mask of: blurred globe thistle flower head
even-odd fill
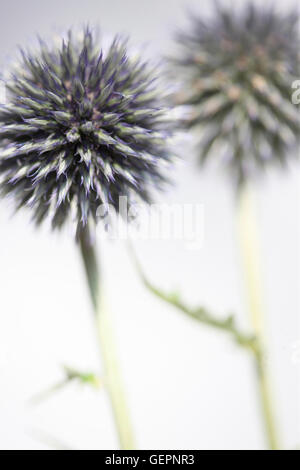
[[[6,81],[7,102],[0,107],[0,190],[2,195],[13,196],[17,208],[28,206],[32,209],[34,222],[39,224],[50,217],[53,228],[61,228],[70,216],[75,222],[78,234],[90,219],[96,221],[97,209],[102,204],[113,206],[117,212],[119,196],[127,196],[130,202],[133,195],[149,202],[151,188],[160,188],[164,180],[162,168],[170,159],[168,144],[171,126],[167,117],[166,96],[156,77],[157,69],[139,56],[129,54],[127,46],[127,40],[121,37],[115,37],[107,49],[98,46],[98,35],[86,27],[79,36],[70,30],[66,38],[51,46],[40,40],[38,52],[34,53],[21,51],[21,59]]]
[[[176,96],[176,103],[189,106],[190,114],[183,124],[188,128],[197,128],[203,136],[200,145],[200,161],[204,163],[213,150],[217,157],[221,155],[238,183],[242,183],[270,163],[285,163],[289,157],[288,152],[296,144],[299,137],[299,109],[291,103],[292,83],[299,74],[299,43],[297,7],[288,14],[278,14],[273,8],[265,9],[248,3],[246,7],[235,12],[216,4],[213,16],[209,19],[193,15],[190,20],[190,28],[177,34],[177,42],[181,52],[171,62],[181,79],[180,90]]]

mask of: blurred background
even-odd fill
[[[117,442],[106,394],[84,386],[70,385],[34,408],[29,403],[30,398],[63,378],[62,364],[86,371],[99,371],[101,366],[93,328],[92,311],[78,253],[69,233],[51,234],[45,229],[35,232],[25,211],[11,218],[11,208],[1,200],[0,209],[0,449],[48,449],[62,445],[74,449],[116,449]],[[238,348],[227,335],[193,322],[154,297],[142,286],[122,241],[105,241],[100,248],[106,297],[112,312],[126,387],[139,449],[263,449],[265,445],[252,359],[248,353]],[[202,203],[204,211],[204,241],[200,250],[190,250],[183,241],[137,241],[135,247],[148,277],[157,285],[167,290],[178,289],[190,305],[205,305],[221,316],[234,311],[241,328],[249,328],[238,252],[233,193],[222,170],[213,166],[196,172],[192,146],[188,142],[181,150],[183,161],[172,175],[175,185],[159,200],[171,203]],[[300,262],[299,237],[300,198],[299,187],[300,167],[295,163],[285,172],[271,169],[257,185],[257,212],[260,228],[266,318],[269,346],[267,359],[271,371],[282,440],[286,448],[296,448],[300,443],[300,326],[299,322]],[[0,59],[2,66],[11,61],[18,45],[30,44],[36,33],[48,36],[71,26],[88,22],[100,26],[105,33],[130,33],[133,44],[146,44],[148,55],[167,54],[172,48],[172,33],[177,25],[184,25],[185,9],[189,5],[206,14],[213,6],[213,1],[154,0],[150,2],[137,0],[72,0],[46,2],[10,0],[2,3],[0,21]],[[279,10],[290,7],[294,1],[277,2]],[[244,2],[224,0],[234,8]]]

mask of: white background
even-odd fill
[[[37,449],[56,448],[56,440],[73,449],[117,448],[117,442],[105,393],[72,385],[37,407],[28,405],[29,398],[62,379],[61,365],[66,364],[80,369],[102,371],[94,334],[91,308],[77,250],[69,233],[54,235],[45,230],[37,232],[29,225],[27,212],[10,218],[11,210],[3,200],[0,206],[0,449]],[[139,448],[178,449],[263,449],[265,444],[256,391],[253,364],[247,353],[240,350],[226,335],[194,323],[150,295],[141,285],[122,242],[106,243],[100,248],[107,296],[112,312],[126,387]],[[137,243],[136,248],[150,278],[159,286],[169,289],[177,288],[190,304],[204,304],[221,316],[234,311],[242,327],[248,328],[237,243],[233,194],[226,176],[217,167],[196,171],[192,148],[188,144],[182,153],[184,161],[172,175],[176,184],[160,201],[203,204],[205,213],[205,239],[201,251],[188,251],[184,243],[173,241],[146,241]],[[257,185],[257,210],[260,227],[269,351],[268,360],[272,373],[279,423],[284,446],[292,449],[300,444],[299,385],[300,351],[299,308],[299,165],[294,163],[286,173],[272,170]],[[2,4],[0,19],[0,51],[3,65],[13,57],[17,45],[30,43],[35,33],[46,34],[88,21],[100,25],[105,32],[129,32],[136,43],[147,42],[150,53],[169,53],[173,26],[183,24],[185,2],[177,0],[69,1],[11,0]],[[212,5],[211,1],[189,1],[205,12]],[[293,2],[285,1],[285,7]]]

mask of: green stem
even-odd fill
[[[102,308],[102,304],[99,293],[100,287],[100,275],[97,260],[95,244],[88,227],[81,232],[79,239],[79,244],[87,278],[92,301],[95,313],[95,318],[104,367],[104,383],[106,384],[114,416],[120,444],[121,450],[129,450],[134,449],[134,442],[131,424],[128,411],[124,392],[118,364],[116,351],[109,316],[106,308]]]
[[[157,297],[171,305],[181,312],[187,315],[191,318],[208,326],[210,326],[231,334],[234,340],[241,346],[252,351],[255,355],[259,355],[259,348],[255,336],[246,334],[238,329],[233,315],[230,315],[225,318],[221,319],[214,315],[206,309],[202,307],[192,308],[182,302],[177,293],[167,293],[154,286],[145,275],[132,247],[129,245],[130,252],[140,278],[147,289]]]
[[[263,302],[260,263],[258,238],[252,193],[248,185],[244,185],[239,196],[238,207],[239,238],[244,268],[244,279],[249,305],[249,311],[254,332],[261,345],[265,343],[264,338],[264,325]],[[262,409],[269,446],[273,450],[279,449],[279,444],[276,426],[275,414],[273,410],[273,401],[267,368],[261,351],[257,356],[257,364],[259,388]]]
[[[203,307],[197,308],[191,308],[183,303],[180,299],[177,294],[169,293],[164,292],[152,284],[145,275],[139,263],[131,246],[129,246],[131,254],[141,279],[146,288],[156,296],[174,307],[181,312],[187,315],[194,320],[203,324],[223,331],[231,335],[235,342],[240,346],[246,349],[252,353],[256,364],[259,381],[259,388],[262,401],[266,425],[270,446],[274,450],[278,448],[277,440],[268,384],[263,356],[263,351],[258,337],[254,335],[248,335],[241,331],[236,325],[235,318],[231,315],[223,319],[217,317]]]
[[[30,405],[36,405],[46,400],[55,394],[63,389],[68,385],[69,385],[72,380],[67,377],[66,378],[55,384],[48,389],[36,395],[29,400]]]

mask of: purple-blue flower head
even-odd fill
[[[165,94],[155,79],[159,71],[140,57],[128,53],[126,40],[116,37],[105,51],[90,29],[86,28],[79,37],[70,31],[66,40],[62,39],[59,46],[48,46],[41,40],[38,52],[34,54],[22,51],[21,61],[6,80],[7,101],[0,109],[0,194],[13,196],[17,207],[30,206],[34,220],[38,225],[50,216],[53,228],[61,228],[72,212],[78,230],[85,226],[90,218],[95,219],[99,205],[108,204],[118,211],[119,197],[126,196],[130,199],[135,195],[149,202],[151,187],[159,188],[164,179],[162,167],[171,158],[167,142],[170,131],[170,122],[167,117]]]

